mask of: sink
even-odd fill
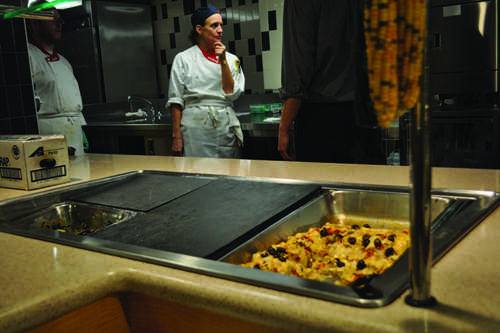
[[[6,201],[0,202],[0,231],[156,264],[293,293],[361,307],[379,307],[392,303],[409,285],[408,250],[388,269],[380,275],[371,277],[363,286],[341,286],[333,283],[310,280],[239,266],[254,253],[311,227],[320,227],[332,215],[340,223],[364,223],[388,229],[409,229],[409,188],[337,183],[324,183],[292,180],[148,171],[141,170],[55,189]],[[431,198],[432,246],[434,264],[500,204],[500,195],[494,192],[433,189]],[[61,232],[60,225],[49,224],[49,228],[41,227],[42,219],[62,219],[71,225],[91,220],[93,215],[98,217],[100,230],[92,229],[83,233]],[[232,189],[231,199],[211,193],[226,193],[220,189]],[[135,196],[124,197],[119,193],[134,193],[143,201],[139,204]]]

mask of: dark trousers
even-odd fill
[[[353,103],[348,102],[344,103],[304,103],[299,111],[295,120],[295,148],[297,161],[343,163],[372,164],[386,164],[385,158],[382,151],[382,143],[381,130],[377,128],[368,128],[358,127],[356,123]]]

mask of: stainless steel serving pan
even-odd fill
[[[409,194],[374,191],[356,190],[329,190],[325,189],[324,193],[276,223],[221,259],[225,262],[236,264],[243,264],[251,259],[252,254],[266,249],[270,246],[278,243],[299,232],[305,232],[310,228],[322,227],[327,220],[334,220],[337,224],[358,225],[368,224],[372,227],[393,230],[409,230]],[[451,197],[434,197],[432,201],[431,210],[431,217],[433,221],[454,201]]]

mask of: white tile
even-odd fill
[[[269,36],[270,34],[270,46],[271,52],[275,52],[275,51],[279,53],[279,56],[281,56],[282,44],[282,32],[278,30],[274,30],[276,31],[270,31]]]

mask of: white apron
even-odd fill
[[[83,137],[82,126],[82,120],[80,114],[73,115],[75,116],[70,115],[51,117],[38,117],[38,125],[40,134],[64,134],[66,137],[68,147],[72,147],[76,149],[75,154],[80,154],[84,153]]]
[[[231,107],[225,106],[190,105],[183,111],[181,121],[181,131],[184,143],[184,156],[195,157],[241,158],[241,148],[243,141],[243,133],[239,121],[236,116],[234,111]]]

